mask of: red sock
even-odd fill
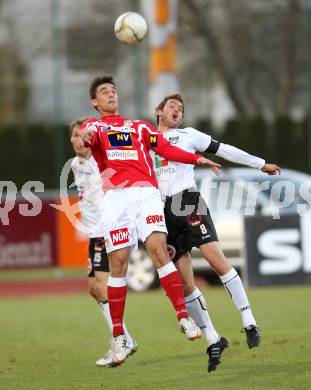
[[[167,276],[160,277],[160,282],[167,295],[171,301],[176,311],[178,320],[184,317],[188,317],[188,313],[186,307],[184,297],[184,291],[178,272],[174,271],[166,275]]]
[[[112,287],[108,285],[107,288],[108,297],[110,313],[112,321],[113,327],[113,336],[118,336],[116,335],[124,334],[123,323],[123,318],[126,298],[127,290],[127,286],[117,287]]]

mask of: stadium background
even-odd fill
[[[81,116],[93,114],[88,97],[88,85],[97,74],[110,73],[115,76],[119,87],[120,110],[124,116],[154,120],[152,107],[164,94],[180,90],[185,97],[186,109],[185,123],[213,135],[216,139],[239,147],[285,167],[311,174],[310,95],[311,83],[311,1],[307,0],[140,0],[0,0],[0,127],[1,205],[6,200],[6,181],[14,182],[18,192],[29,179],[44,182],[43,212],[35,219],[20,216],[17,204],[10,214],[10,226],[0,225],[0,304],[1,310],[0,331],[4,341],[1,353],[0,388],[50,389],[95,388],[108,384],[113,388],[142,388],[147,373],[150,387],[179,388],[185,384],[203,389],[208,384],[216,388],[230,389],[239,388],[307,389],[311,388],[309,342],[310,316],[303,314],[309,311],[310,287],[286,287],[282,289],[252,289],[250,295],[264,328],[266,343],[259,352],[249,355],[231,329],[226,313],[234,318],[231,325],[238,326],[237,315],[229,305],[223,292],[216,288],[209,288],[207,296],[217,321],[230,337],[236,349],[224,370],[211,379],[199,370],[205,358],[198,347],[182,347],[175,333],[157,331],[154,340],[158,347],[143,350],[136,363],[142,365],[144,373],[138,374],[136,387],[114,373],[105,374],[105,378],[92,367],[95,353],[89,345],[82,362],[85,333],[98,326],[101,333],[94,335],[94,348],[99,355],[102,351],[102,324],[87,296],[83,269],[71,270],[72,266],[83,267],[87,239],[78,235],[63,215],[48,205],[58,199],[59,176],[64,163],[73,155],[68,136],[68,122]],[[158,291],[130,295],[129,317],[142,345],[149,342],[147,336],[135,320],[139,316],[138,307],[142,305],[150,318],[144,329],[151,333],[164,312],[168,328],[175,328]],[[143,42],[133,47],[122,45],[114,38],[113,27],[116,16],[127,10],[139,10],[155,26]],[[9,246],[27,242],[41,245],[41,265],[45,270],[35,268],[36,257],[29,264],[25,256],[17,257],[10,263]],[[43,296],[25,300],[20,297],[32,296],[29,282],[37,293],[51,293],[48,287],[50,282],[54,293],[77,292],[77,295],[57,298]],[[160,363],[162,342],[171,344],[164,362]],[[125,370],[127,376],[136,375],[134,359]],[[50,234],[49,255],[45,251],[45,238],[42,232]],[[160,374],[169,365],[166,381]],[[286,304],[286,313],[277,311]],[[31,358],[27,353],[30,347],[34,349]],[[32,368],[39,364],[40,375]],[[177,377],[176,371],[188,373]],[[150,311],[150,302],[154,303],[154,311]],[[41,357],[50,354],[51,361]],[[26,203],[18,193],[20,203]],[[180,355],[186,356],[181,363]]]
[[[245,0],[229,1],[186,0],[181,2],[170,1],[176,8],[176,62],[164,64],[170,73],[176,69],[177,81],[186,101],[186,121],[200,129],[255,153],[260,142],[260,153],[268,159],[273,159],[283,166],[310,172],[310,138],[308,134],[309,89],[310,81],[309,49],[311,39],[309,30],[310,2],[299,0],[250,1]],[[123,113],[130,117],[145,117],[153,121],[153,111],[148,103],[150,81],[156,65],[150,66],[151,56],[148,38],[133,48],[118,43],[113,34],[113,25],[116,16],[126,9],[150,8],[152,2],[99,0],[35,1],[25,2],[21,0],[8,1],[2,0],[0,4],[1,14],[0,48],[1,52],[0,69],[1,102],[0,117],[2,151],[0,158],[1,167],[10,159],[11,150],[15,150],[15,164],[9,164],[2,174],[2,179],[14,180],[20,186],[31,171],[32,178],[44,181],[47,188],[57,188],[60,165],[72,154],[65,127],[69,121],[84,114],[92,115],[87,92],[90,80],[97,74],[114,73],[120,88],[120,106]],[[294,159],[284,150],[300,150]],[[165,1],[158,1],[159,7],[164,7]],[[41,144],[50,145],[42,149]],[[36,158],[32,151],[36,149]]]

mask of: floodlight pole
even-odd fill
[[[135,119],[142,119],[142,109],[143,89],[142,85],[143,81],[142,74],[142,51],[140,45],[136,43],[136,44],[131,45],[132,68],[133,80],[133,87],[134,109],[134,115]],[[131,0],[130,7],[131,5],[131,11],[136,12],[140,12],[140,4],[139,0]]]
[[[308,148],[308,165],[309,173],[311,173],[311,0],[304,0],[304,5],[305,23],[307,48],[308,70],[308,79],[309,83],[308,92],[308,132],[307,136]]]
[[[53,110],[53,115],[52,122],[55,126],[54,130],[55,166],[55,181],[54,185],[59,185],[59,177],[62,167],[64,156],[64,146],[62,130],[60,124],[62,124],[64,119],[63,110],[63,90],[62,79],[61,48],[60,25],[60,13],[59,0],[51,0],[51,24],[52,46],[52,76]]]

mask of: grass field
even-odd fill
[[[144,293],[129,293],[126,315],[128,327],[139,344],[139,350],[120,367],[112,369],[96,367],[94,363],[106,351],[108,344],[108,333],[103,319],[97,307],[86,294],[51,297],[0,300],[0,390],[71,389],[162,389],[231,389],[269,389],[311,389],[311,341],[310,337],[311,321],[310,309],[311,287],[255,289],[249,291],[249,296],[262,331],[263,338],[261,347],[250,350],[246,347],[244,334],[239,333],[241,326],[239,314],[222,288],[215,287],[204,291],[214,323],[220,333],[229,339],[230,347],[224,353],[221,365],[214,373],[207,373],[207,359],[204,340],[189,342],[178,330],[173,312],[161,290]]]
[[[12,270],[1,270],[0,275],[0,283],[13,282],[21,282],[37,280],[60,280],[64,278],[73,278],[73,279],[78,277],[85,278],[86,274],[86,268],[61,268],[52,267],[48,268],[28,269]]]

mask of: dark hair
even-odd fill
[[[96,93],[97,87],[103,84],[107,84],[105,83],[112,84],[115,88],[116,86],[115,82],[113,78],[113,77],[109,75],[104,75],[106,76],[99,76],[92,80],[89,90],[89,95],[91,99],[95,99],[96,97]]]
[[[171,94],[173,95],[168,95],[164,97],[162,101],[160,102],[156,108],[156,112],[158,110],[163,110],[164,107],[168,100],[173,99],[178,100],[182,105],[182,111],[184,114],[184,101],[181,95],[179,94]],[[159,115],[156,115],[157,120],[157,124],[159,124]]]
[[[69,124],[69,133],[71,138],[74,127],[79,126],[79,127],[87,120],[89,119],[86,117],[82,117],[78,119],[73,121]]]

